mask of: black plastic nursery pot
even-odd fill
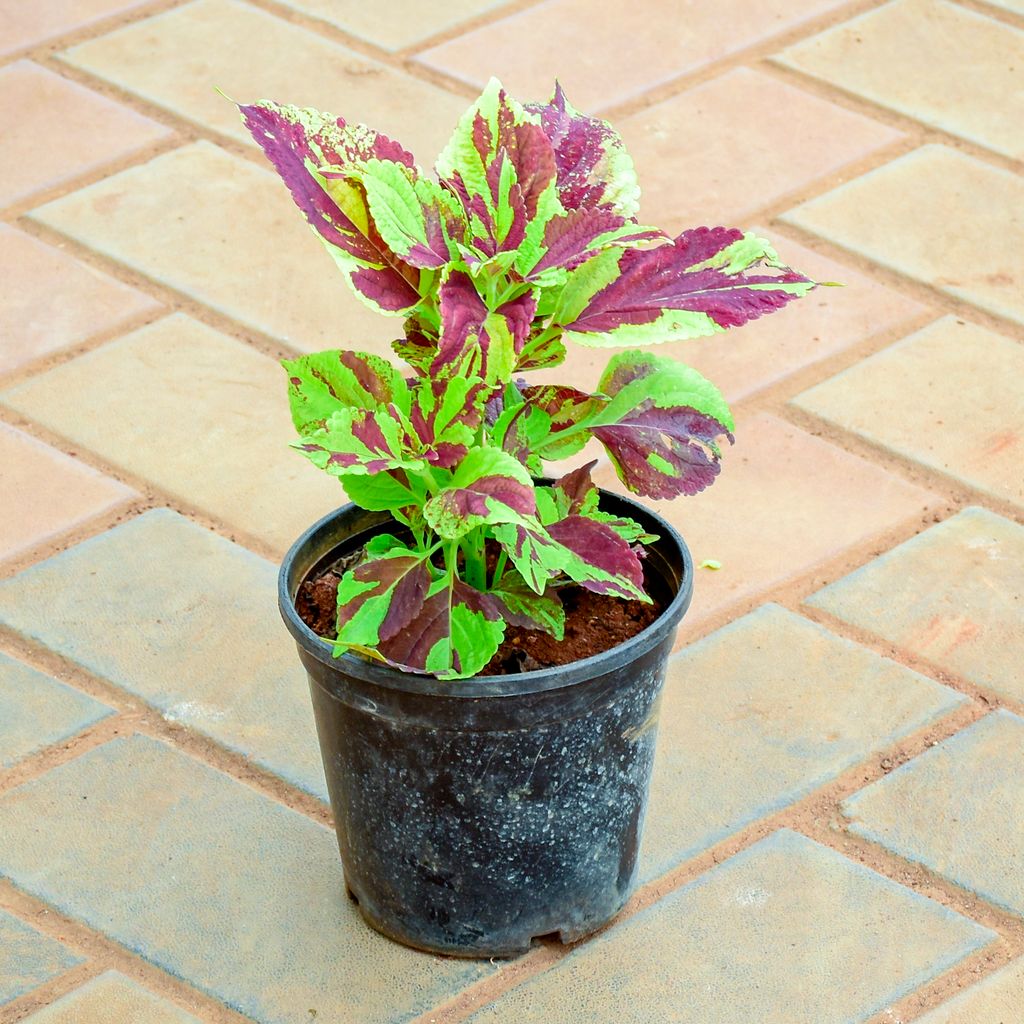
[[[659,516],[630,499],[602,491],[601,508],[633,518],[660,539],[649,546],[645,563],[648,589],[666,605],[658,619],[637,636],[611,650],[565,666],[517,674],[448,681],[403,672],[349,653],[339,657],[297,616],[294,598],[302,581],[360,547],[392,520],[347,504],[305,531],[286,556],[279,578],[279,606],[307,671],[347,889],[367,923],[387,936],[422,950],[467,957],[511,956],[529,949],[534,938],[555,934],[566,943],[600,928],[624,906],[633,888],[655,746],[660,691],[676,630],[692,596],[693,563],[682,537]]]

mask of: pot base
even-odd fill
[[[615,919],[628,901],[628,894],[611,914],[602,920],[589,922],[586,926],[577,925],[566,928],[558,928],[518,938],[511,938],[505,943],[491,946],[476,944],[470,948],[462,946],[427,941],[422,937],[395,930],[383,920],[371,914],[346,882],[345,888],[347,897],[357,908],[364,922],[386,938],[405,946],[426,953],[462,959],[513,959],[525,954],[535,947],[546,944],[544,940],[556,941],[564,946],[573,945],[599,932]]]

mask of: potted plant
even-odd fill
[[[548,104],[521,106],[494,80],[462,118],[429,178],[403,147],[375,131],[320,112],[266,102],[240,106],[243,119],[360,300],[404,323],[394,348],[407,370],[376,354],[336,349],[285,361],[298,451],[340,481],[351,502],[310,528],[288,552],[280,576],[280,608],[308,673],[347,887],[368,922],[387,935],[422,949],[465,956],[511,955],[546,933],[571,941],[600,927],[624,905],[633,882],[654,748],[659,692],[674,634],[692,594],[693,568],[685,543],[668,523],[635,501],[595,489],[588,464],[556,479],[544,479],[545,464],[577,455],[591,437],[599,440],[628,490],[651,499],[697,494],[719,473],[720,439],[733,440],[731,415],[719,391],[695,370],[637,347],[719,332],[778,309],[814,284],[780,264],[768,242],[735,229],[700,227],[673,238],[636,222],[639,191],[631,160],[610,124],[575,111],[558,86]],[[568,344],[618,348],[593,395],[572,385],[529,384],[523,374],[561,364]]]

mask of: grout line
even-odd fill
[[[1024,169],[1024,161],[1004,154],[981,143],[929,122],[918,120],[907,114],[845,88],[841,85],[818,77],[807,71],[778,62],[779,53],[765,58],[757,65],[757,69],[805,92],[918,139],[918,145],[938,143],[965,153],[981,161],[1018,174]]]
[[[993,710],[1004,708],[1024,717],[1024,700],[1016,700],[982,684],[978,684],[949,667],[920,655],[880,634],[855,625],[822,608],[799,601],[785,602],[785,607],[825,628],[829,631],[908,668],[966,696],[977,704]]]
[[[0,771],[0,797],[22,785],[41,776],[50,770],[76,759],[80,756],[116,738],[129,736],[134,733],[137,722],[136,714],[114,708],[114,713],[68,737],[48,745],[43,749],[18,761],[13,765]],[[91,686],[89,696],[96,697],[108,706],[113,706],[105,695],[95,693],[101,687]],[[82,691],[82,686],[75,686],[75,680],[65,679],[60,680]],[[0,626],[0,650],[3,645],[3,632]]]
[[[182,146],[182,140],[173,129],[169,135],[90,169],[83,173],[65,179],[53,186],[18,199],[0,210],[0,219],[18,227],[19,218],[48,203],[80,191],[130,168],[142,166],[154,159]]]
[[[30,1012],[39,1009],[106,970],[115,969],[150,991],[198,1017],[208,1024],[252,1024],[251,1019],[231,1009],[143,959],[115,941],[87,924],[64,914],[44,901],[14,886],[11,882],[0,879],[0,906],[45,934],[63,943],[87,958],[86,970],[68,980],[71,984],[42,986],[11,1006],[0,1009],[0,1024],[14,1024]]]
[[[207,305],[195,298],[79,241],[73,237],[35,220],[21,218],[16,227],[42,242],[61,249],[69,255],[130,287],[145,294],[165,307],[167,313],[179,312],[239,341],[276,360],[294,357],[303,353],[301,348],[291,345],[257,328],[246,324]]]
[[[854,249],[845,247],[839,242],[817,234],[796,224],[777,219],[783,211],[768,214],[772,231],[838,262],[843,262],[886,287],[920,303],[935,307],[939,315],[952,315],[973,322],[1017,341],[1024,341],[1024,325],[1006,317],[989,311],[982,307],[943,292],[937,287],[873,261],[868,257]]]
[[[118,324],[96,332],[63,348],[46,353],[0,373],[0,392],[16,386],[81,356],[164,318],[171,312],[166,306],[158,304],[121,320]]]
[[[57,51],[107,34],[121,27],[134,23],[183,5],[191,0],[153,0],[130,9],[117,11],[83,25],[76,26],[42,40],[32,42],[0,57],[0,66],[24,59],[34,60],[44,58]]]
[[[927,528],[958,512],[961,505],[938,496],[938,500],[923,507],[919,512],[903,516],[886,529],[849,546],[834,556],[809,567],[787,579],[721,606],[694,625],[687,626],[685,617],[680,630],[681,638],[674,649],[675,653],[770,601],[789,606],[793,602],[798,602],[832,582],[849,574],[885,552],[912,538]]]
[[[392,51],[328,21],[272,0],[245,0],[251,7],[265,12],[330,42],[343,46],[361,56],[382,64],[394,71],[433,85],[471,100],[476,97],[478,91],[443,71],[436,71],[406,58],[406,50]]]
[[[910,311],[888,326],[809,363],[795,368],[787,374],[729,402],[734,414],[741,417],[761,411],[770,411],[779,416],[790,401],[815,386],[831,379],[839,374],[941,319],[941,312],[928,308],[922,308],[917,312]]]
[[[271,562],[279,562],[284,552],[273,547],[270,543],[203,510],[158,487],[151,482],[127,471],[118,465],[29,419],[0,403],[0,421],[18,429],[137,491],[141,497],[129,511],[135,515],[156,507],[167,507]],[[56,552],[46,546],[33,550],[31,564],[17,558],[6,563],[0,562],[0,578],[18,571]],[[83,538],[72,532],[77,539],[69,542],[63,540],[59,551]]]
[[[918,462],[909,456],[901,454],[810,411],[792,404],[786,404],[779,412],[791,425],[832,444],[920,487],[925,487],[942,496],[963,505],[985,505],[1005,518],[1024,524],[1024,510],[1011,500],[986,492],[980,487],[960,479],[952,472]]]
[[[993,20],[998,21],[1015,28],[1024,29],[1024,12],[1019,14],[994,2],[984,2],[984,0],[949,0],[959,6]]]
[[[128,499],[111,509],[50,537],[29,548],[0,559],[0,580],[7,579],[30,567],[57,555],[86,540],[102,535],[114,527],[158,506],[143,496]],[[75,451],[74,453],[64,449],[57,449],[96,470]],[[0,422],[7,422],[1,418],[4,410],[0,407]],[[44,440],[33,433],[37,440]]]
[[[0,1006],[0,1024],[15,1024],[42,1007],[52,1003],[76,990],[103,973],[104,968],[88,958],[84,963],[78,964],[62,972],[55,977],[37,986],[10,1002]],[[36,920],[15,914],[31,926],[36,926]],[[0,882],[0,909],[4,904],[4,894]]]
[[[763,38],[752,44],[722,57],[705,63],[665,82],[656,84],[639,94],[597,109],[593,112],[612,122],[626,118],[741,66],[753,66],[759,60],[869,11],[882,6],[890,0],[853,0],[774,35]]]
[[[214,739],[164,717],[160,711],[145,700],[60,654],[4,625],[0,625],[0,651],[114,708],[116,714],[0,772],[0,794],[4,794],[114,739],[138,734],[162,741],[195,760],[219,771],[245,786],[327,828],[334,828],[329,806],[259,765],[247,755],[231,750]]]
[[[853,792],[889,771],[898,758],[910,759],[948,731],[950,735],[984,715],[986,704],[1000,705],[976,686],[894,647],[890,650],[880,638],[865,634],[801,604],[804,589],[826,574],[853,560],[870,560],[879,538],[844,551],[838,558],[721,613],[722,623],[734,619],[745,604],[755,607],[774,599],[835,632],[927,674],[968,695],[972,703],[914,737],[900,742],[890,757],[878,757],[815,792],[795,806],[751,826],[641,890],[631,914],[712,867],[717,862],[788,822],[813,838],[863,862],[903,884],[948,904],[968,908],[973,918],[994,921],[1002,938],[996,951],[970,958],[896,1004],[900,1017],[919,1012],[954,994],[953,986],[990,971],[1024,949],[1021,922],[878,847],[824,825],[817,815],[823,810],[835,813],[847,783]],[[112,737],[127,725],[171,743],[183,751],[326,825],[330,815],[320,802],[308,797],[309,806],[295,807],[306,797],[285,783],[191,731],[167,722],[154,709],[45,649],[0,631],[0,646],[28,653],[24,660],[62,672],[76,686],[118,706],[121,712],[68,741],[66,756],[53,748],[33,757],[21,781],[72,758]],[[938,472],[884,452],[841,430],[822,425],[785,404],[795,394],[886,345],[900,328],[895,327],[801,370],[736,403],[742,408],[768,409],[848,450],[930,489],[943,498],[947,514],[968,501],[991,507],[998,500],[981,495]],[[78,72],[59,60],[55,51],[118,27],[182,5],[181,0],[164,1],[139,8],[126,18],[109,19],[10,57],[27,56],[90,88],[173,128],[179,134],[174,146],[200,137],[208,140],[255,163],[259,155],[234,140],[183,118],[91,75]],[[536,4],[536,0],[519,0],[396,53],[385,52],[321,21],[286,10],[272,0],[261,0],[252,4],[399,70],[461,95],[474,96],[477,89],[413,59],[413,55]],[[842,8],[660,85],[609,109],[615,118],[627,116],[731,69],[761,59],[799,40],[881,5],[881,0],[866,0]],[[906,296],[928,303],[928,322],[945,313],[961,315],[1024,341],[1024,328],[954,298],[790,225],[782,232],[855,268]],[[182,311],[270,355],[295,354],[273,338],[250,329],[192,299],[74,241],[80,259],[149,294],[163,304]],[[867,114],[875,120],[913,133],[902,145],[911,148],[931,140],[953,145],[983,160],[1005,167],[1007,158],[858,98],[772,63],[760,68],[839,105]],[[136,958],[108,939],[76,923],[56,917],[63,932],[73,928],[96,955],[113,957],[116,965],[158,991],[173,992],[179,1005],[200,1008],[212,1024],[236,1023],[245,1019]],[[419,1018],[420,1024],[432,1021],[449,1024],[465,1019],[471,1011],[561,960],[567,952],[555,944],[540,947],[488,979],[464,990],[448,1004]],[[3,384],[28,378],[132,330],[124,326],[30,366]],[[44,905],[0,881],[0,904],[8,904],[23,916],[50,913]],[[145,497],[125,510],[135,514],[164,499],[152,485],[142,480]],[[1016,25],[1015,16],[975,0],[961,0],[964,6]],[[909,520],[888,530],[883,538],[898,543],[921,528]],[[771,220],[798,200],[786,196],[750,220]],[[225,524],[193,511],[184,512],[222,534],[233,533]],[[835,187],[836,175],[803,187],[827,191]],[[46,551],[60,545],[88,530],[85,526],[53,541]],[[62,235],[37,226],[30,232],[46,241]],[[890,160],[889,147],[875,154],[873,168]],[[19,1019],[9,1009],[0,1011],[0,1024]],[[0,789],[11,787],[11,772],[0,775]],[[62,194],[84,187],[80,182],[62,186]],[[121,480],[123,476],[102,464],[96,467]],[[135,156],[120,167],[120,171],[141,162]],[[106,168],[97,181],[117,171]],[[3,215],[18,217],[18,206]],[[29,425],[37,435],[47,433],[35,425]],[[97,533],[105,529],[98,521],[92,527]],[[841,174],[853,174],[849,165]]]
[[[478,14],[469,16],[456,24],[434,33],[393,52],[404,61],[410,61],[419,54],[493,24],[498,24],[515,15],[536,7],[542,6],[548,0],[507,0]]]
[[[149,506],[137,496],[126,496],[114,505],[100,513],[92,515],[68,528],[59,530],[29,546],[18,550],[12,554],[0,557],[0,581],[14,575],[22,569],[49,558],[86,539],[102,534],[122,522],[134,517]],[[79,461],[77,454],[69,455]]]

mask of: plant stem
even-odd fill
[[[499,553],[492,580],[492,587],[496,586],[504,572],[507,561],[507,553],[503,548]]]
[[[486,560],[484,531],[482,527],[477,527],[465,536],[463,543],[463,550],[465,558],[465,578],[467,583],[477,589],[483,591],[486,587]]]

